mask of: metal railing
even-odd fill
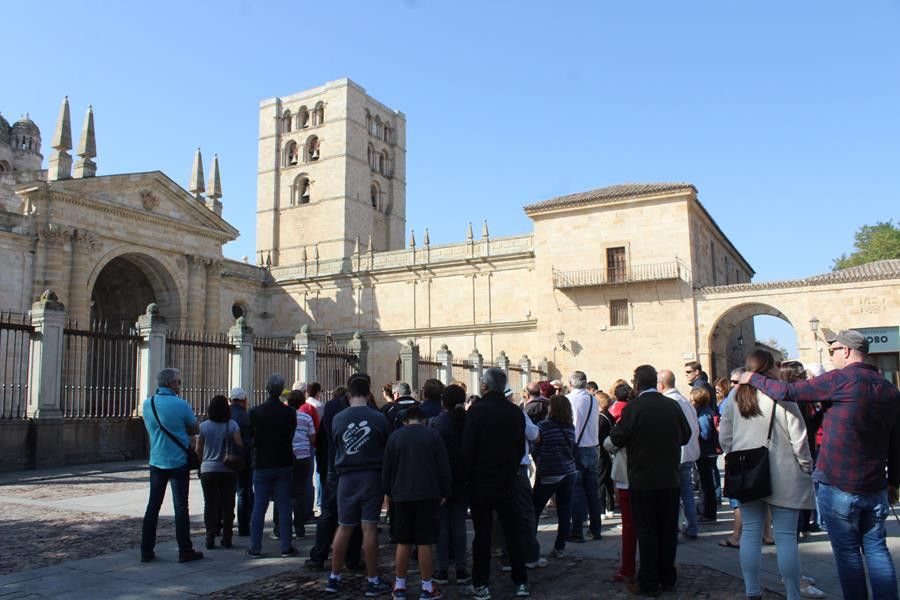
[[[89,330],[65,328],[63,334],[62,367],[60,382],[60,405],[64,418],[120,418],[133,416],[138,401],[139,349],[142,338],[132,329],[117,331],[110,331],[98,326]]]
[[[418,379],[419,387],[421,388],[426,380],[431,379],[439,379],[439,370],[441,366],[441,363],[434,360],[430,357],[420,357],[418,363]]]
[[[293,341],[289,339],[267,339],[261,338],[256,340],[253,349],[254,364],[253,373],[253,390],[251,402],[253,406],[265,401],[267,397],[266,386],[268,378],[276,372],[284,376],[286,388],[290,389],[294,382],[295,365],[297,360],[302,356],[302,352],[293,347]]]
[[[33,331],[29,318],[26,314],[0,313],[0,419],[23,418],[26,414],[30,357],[30,338]]]
[[[452,362],[451,367],[451,381],[459,381],[464,383],[468,386],[470,386],[471,377],[472,363],[468,361],[462,361],[460,362]],[[469,392],[470,394],[476,392]]]
[[[609,285],[677,279],[681,277],[681,265],[677,260],[657,263],[632,265],[620,268],[604,269],[594,269],[570,271],[563,271],[553,270],[553,282],[556,289]]]
[[[522,375],[524,371],[520,366],[510,365],[508,371],[508,386],[514,393],[517,399],[520,395],[523,388],[522,383]]]
[[[209,401],[216,395],[228,395],[230,390],[232,357],[235,347],[229,340],[227,334],[208,334],[193,332],[170,332],[166,339],[166,355],[165,366],[180,369],[182,382],[181,395],[191,406],[195,414],[202,415],[206,413]]]
[[[357,371],[358,358],[347,347],[333,343],[327,343],[320,348],[316,357],[316,380],[322,387],[322,394],[320,398],[324,403],[331,399],[335,388],[347,385],[350,375]]]

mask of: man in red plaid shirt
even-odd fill
[[[868,598],[866,579],[860,548],[864,554],[873,598],[898,599],[896,574],[886,543],[885,519],[890,511],[890,502],[895,501],[900,480],[900,392],[872,365],[865,362],[869,347],[865,336],[854,330],[843,330],[829,340],[829,353],[836,368],[811,380],[788,384],[754,373],[745,373],[740,380],[741,384],[749,384],[776,400],[803,402],[822,402],[826,408],[823,426],[823,440],[813,478],[816,483],[818,507],[828,531],[844,596],[851,600]]]

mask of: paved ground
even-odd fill
[[[297,543],[301,558],[278,559],[276,541],[264,539],[265,559],[252,560],[245,556],[246,538],[236,538],[236,548],[208,551],[205,560],[183,565],[177,563],[177,551],[173,538],[170,499],[163,505],[156,562],[144,565],[138,562],[139,527],[147,496],[148,479],[145,463],[127,462],[72,469],[0,474],[0,600],[15,598],[302,598],[324,598],[324,574],[307,572],[302,565],[312,538]],[[548,567],[530,572],[534,598],[624,598],[629,596],[622,585],[608,582],[619,556],[618,518],[604,524],[604,540],[580,545],[569,544],[570,557],[562,561],[551,559]],[[723,505],[718,525],[704,527],[699,540],[680,544],[678,554],[680,579],[676,591],[666,596],[672,598],[743,598],[737,550],[717,546],[731,528],[728,510]],[[833,598],[841,597],[827,536],[819,532],[800,544],[804,573],[818,578],[820,587]],[[778,598],[782,592],[773,547],[766,547],[762,560],[762,581],[769,590],[765,598]],[[192,481],[190,502],[195,545],[202,546],[202,495],[198,481]],[[507,575],[495,567],[491,588],[496,598],[509,598],[512,588]],[[361,597],[363,576],[351,574],[346,577],[346,593],[339,598]],[[548,519],[541,523],[541,545],[549,549],[555,526]],[[900,556],[899,525],[889,522],[890,544],[895,557]],[[389,574],[391,546],[381,548],[382,573]],[[410,597],[418,593],[418,576],[411,564]],[[459,598],[455,585],[445,587],[447,598]]]

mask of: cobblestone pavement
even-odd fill
[[[128,490],[146,488],[148,483],[148,473],[145,469],[105,473],[101,472],[51,477],[24,477],[18,481],[0,482],[0,497],[11,497],[50,501],[112,493]]]
[[[634,598],[622,583],[613,583],[609,580],[617,565],[614,560],[589,559],[551,560],[547,567],[529,571],[529,581],[533,598],[572,599],[594,598],[615,599]],[[222,590],[204,597],[210,600],[255,600],[272,599],[276,600],[326,598],[341,600],[361,597],[365,583],[365,575],[357,573],[344,574],[344,591],[340,594],[325,594],[326,574],[307,571],[301,568]],[[718,600],[732,600],[744,597],[743,581],[710,568],[688,565],[679,567],[679,580],[675,590],[660,596],[666,598],[682,598]],[[507,573],[501,573],[499,563],[495,561],[492,570],[491,597],[502,600],[515,597],[512,584]],[[407,581],[409,598],[417,598],[420,588],[416,562],[411,562]],[[446,599],[451,600],[466,597],[451,579],[451,583],[441,588]],[[785,596],[767,591],[762,598],[772,600]],[[384,563],[382,573],[388,573],[391,565]],[[382,548],[382,556],[390,551]]]

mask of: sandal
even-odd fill
[[[726,538],[726,539],[719,541],[718,544],[719,546],[738,549],[741,545],[733,543],[730,538]]]

